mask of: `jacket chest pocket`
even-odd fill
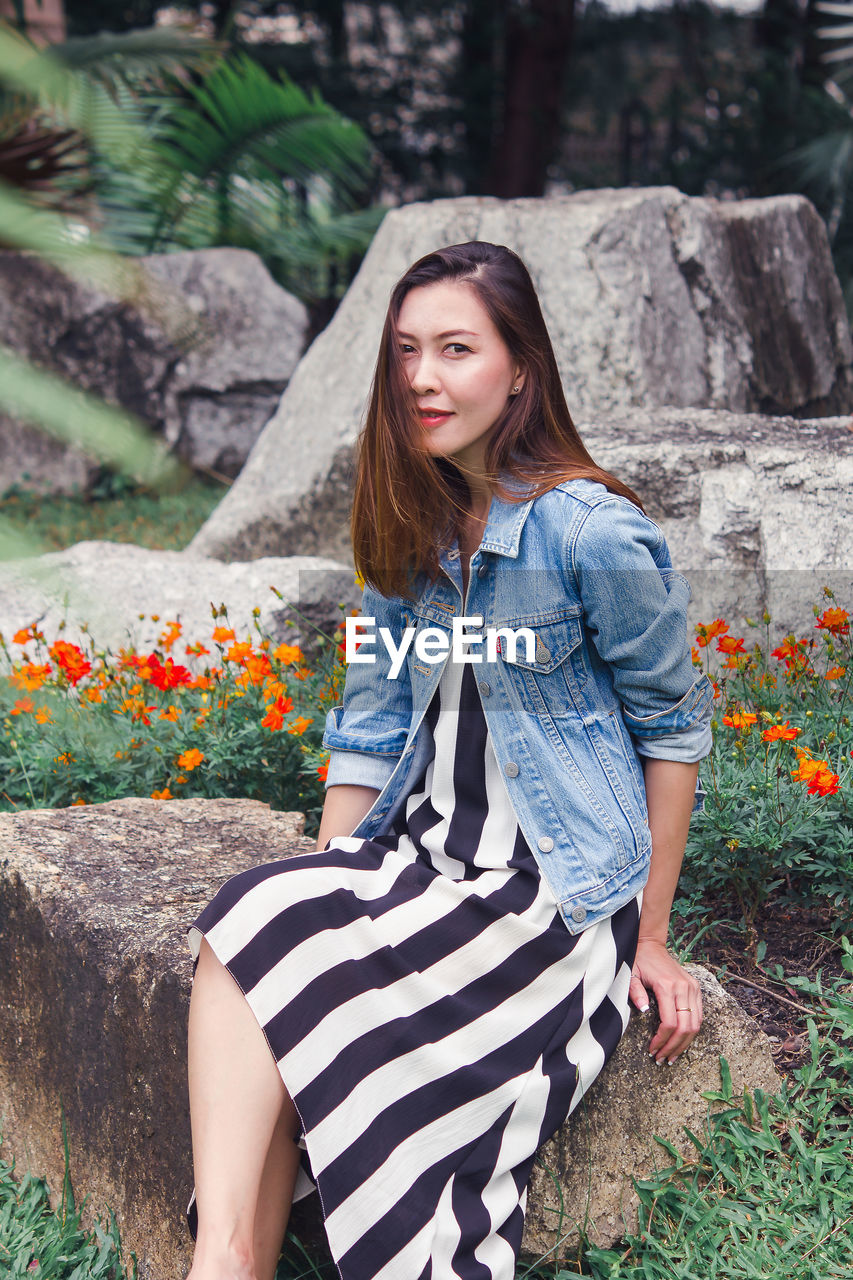
[[[507,624],[506,630],[516,633],[514,646],[502,635],[500,643],[500,655],[513,687],[525,710],[537,715],[547,714],[556,718],[579,713],[576,702],[586,678],[582,655],[582,622],[579,614],[569,614],[544,622]],[[526,639],[526,632],[532,633],[533,640]]]

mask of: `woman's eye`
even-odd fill
[[[451,354],[463,354],[470,351],[470,347],[461,343],[452,343],[448,345],[447,350],[451,352]]]
[[[401,344],[400,349],[401,354],[404,356],[411,354],[415,349],[409,344]]]

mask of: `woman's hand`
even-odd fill
[[[700,1029],[702,1018],[701,990],[697,981],[685,971],[659,940],[641,938],[638,944],[629,990],[630,998],[641,1013],[649,1009],[649,990],[655,995],[660,1015],[660,1024],[650,1043],[649,1052],[659,1064],[665,1062],[671,1065],[690,1044]]]

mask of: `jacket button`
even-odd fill
[[[554,846],[554,842],[552,838],[543,835],[537,842],[539,850],[545,853],[552,851]]]
[[[478,682],[478,687],[480,692],[484,697],[488,697],[491,692],[491,687],[489,683],[485,681]]]
[[[551,654],[549,649],[540,643],[535,650],[535,658],[536,662],[544,664],[550,660]]]
[[[581,923],[586,919],[587,913],[586,909],[581,906],[575,906],[571,912],[571,917],[574,922]]]
[[[517,777],[519,773],[519,767],[517,763],[513,761],[509,761],[505,766],[504,771],[506,775],[511,778]]]
[[[477,574],[478,578],[484,578],[488,574],[489,570],[489,565],[485,562],[478,567]]]

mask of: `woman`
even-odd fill
[[[657,1063],[672,1063],[689,1046],[701,1023],[700,988],[666,950],[667,924],[694,800],[698,760],[709,750],[710,683],[692,670],[684,616],[690,588],[671,568],[664,539],[628,487],[595,466],[573,427],[535,291],[521,259],[504,247],[472,242],[427,255],[405,274],[392,293],[360,452],[353,518],[355,561],[366,582],[359,648],[348,671],[344,705],[330,714],[325,740],[332,753],[317,853],[253,869],[226,884],[190,932],[198,963],[191,1006],[189,1069],[198,1217],[192,1280],[270,1280],[300,1173],[299,1139],[320,1192],[330,1245],[343,1280],[511,1280],[522,1233],[525,1190],[535,1152],[574,1107],[615,1046],[628,1020],[628,997],[644,1013],[654,991],[662,1019],[648,1046]]]

